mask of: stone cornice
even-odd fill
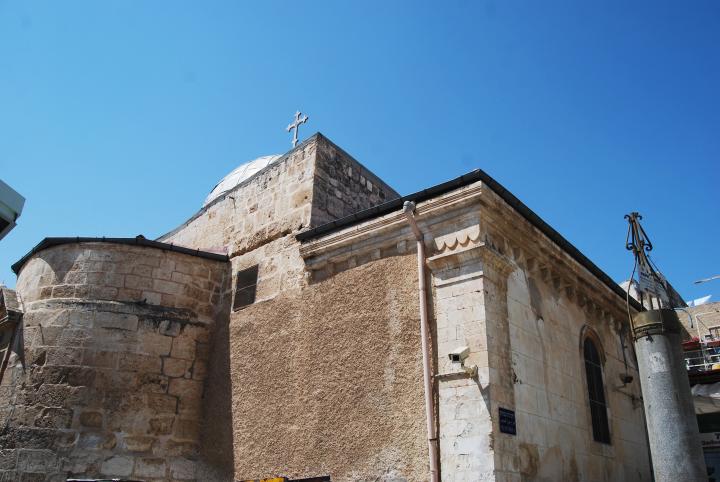
[[[625,307],[622,299],[592,273],[514,210],[480,181],[419,204],[415,213],[421,232],[427,233],[425,241],[430,269],[436,269],[454,258],[461,261],[468,256],[474,256],[478,249],[494,255],[482,260],[486,265],[491,262],[494,269],[499,274],[519,268],[551,285],[558,294],[566,297],[596,317],[613,320],[621,317]],[[367,262],[389,256],[406,254],[413,251],[415,240],[403,213],[399,210],[330,234],[302,245],[300,251],[308,269],[322,279],[335,273]]]
[[[407,221],[404,214],[400,210],[343,230],[304,244],[300,248],[300,254],[308,264],[313,264],[312,259],[323,255],[327,255],[340,248],[381,236],[385,239],[390,232],[399,241],[413,238],[409,233]],[[456,209],[478,201],[483,191],[482,183],[478,182],[466,187],[431,200],[424,202],[417,206],[416,213],[419,224],[427,223],[429,218],[443,212]],[[372,249],[368,245],[367,249]]]

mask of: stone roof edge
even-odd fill
[[[87,237],[46,237],[28,253],[10,267],[17,276],[28,260],[37,253],[51,247],[67,244],[94,243],[99,243],[116,244],[146,247],[168,251],[219,261],[228,261],[228,255],[209,252],[157,241],[147,239],[142,236],[132,238]]]
[[[164,239],[169,237],[175,234],[187,226],[206,212],[213,206],[224,200],[227,196],[248,185],[259,176],[285,161],[289,158],[292,153],[305,147],[313,141],[320,137],[327,139],[321,133],[317,132],[306,139],[295,147],[284,154],[276,161],[260,170],[231,189],[223,193],[204,206],[188,219],[170,231],[156,238],[156,241],[160,242]]]
[[[394,211],[400,212],[405,201],[411,201],[417,204],[436,198],[479,181],[500,197],[506,203],[553,243],[565,252],[625,302],[626,298],[626,293],[619,285],[577,248],[498,182],[481,169],[477,169],[459,177],[415,193],[392,200],[377,206],[297,234],[296,238],[308,247],[300,250],[309,254],[311,244],[319,248],[335,235],[335,239],[341,238],[343,233],[349,233],[351,228],[390,214]],[[630,302],[633,308],[638,311],[644,310],[640,303],[631,297]]]
[[[367,175],[373,183],[383,186],[389,190],[390,194],[394,194],[398,199],[400,195],[394,188],[359,161],[357,159],[320,132],[316,132],[313,136],[326,142],[339,151],[359,166]]]

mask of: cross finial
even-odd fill
[[[289,132],[294,129],[292,143],[293,147],[296,147],[298,140],[298,130],[300,125],[308,121],[309,117],[305,115],[304,118],[299,110],[298,112],[297,110],[294,121],[287,127],[287,131]]]

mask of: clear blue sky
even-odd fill
[[[46,236],[159,236],[193,215],[216,182],[237,165],[260,155],[286,152],[291,137],[283,130],[298,107],[311,116],[302,138],[319,130],[405,195],[480,167],[496,178],[618,281],[628,277],[632,262],[624,247],[627,211],[641,211],[654,244],[656,263],[687,300],[710,293],[720,301],[720,280],[696,286],[691,281],[720,273],[719,179],[720,165],[720,3],[716,1],[490,2],[346,2],[0,1],[0,177],[28,198],[19,226],[0,243],[0,279],[13,286],[15,278],[8,267]]]

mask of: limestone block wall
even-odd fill
[[[231,258],[253,250],[265,244],[305,228],[317,226],[370,207],[399,196],[395,191],[326,138],[318,133],[251,178],[210,204],[177,229],[161,237],[160,241],[206,250],[227,252]]]
[[[679,318],[687,333],[686,338],[698,337],[704,339],[707,335],[711,334],[711,328],[713,336],[718,336],[720,324],[720,302],[713,302],[694,307],[689,307],[685,308],[686,311],[678,313]],[[692,325],[688,315],[692,316]]]
[[[417,288],[416,259],[411,255],[394,257],[364,264],[297,291],[284,291],[272,299],[246,307],[232,315],[229,332],[231,369],[235,480],[248,480],[277,476],[300,478],[330,475],[333,481],[419,481],[428,479],[427,445],[425,434]]]
[[[226,252],[232,257],[256,249],[264,244],[310,225],[314,159],[317,146],[313,139],[302,144],[236,188],[217,199],[175,230],[159,238],[159,241],[205,250]]]
[[[488,356],[488,338],[486,330],[485,293],[484,287],[482,246],[466,252],[462,255],[452,254],[436,256],[430,259],[429,265],[433,291],[433,303],[435,318],[435,337],[437,353],[437,367],[436,388],[438,395],[438,416],[441,470],[443,480],[452,481],[495,480],[495,466],[493,450],[493,424],[490,402],[490,370]],[[460,347],[468,347],[470,352],[465,365],[478,367],[478,374],[476,379],[458,374],[460,370],[449,361],[448,354]]]
[[[564,296],[558,296],[549,284],[519,268],[507,278],[507,293],[495,293],[504,298],[507,305],[509,336],[509,354],[512,363],[514,406],[517,415],[518,433],[516,437],[503,436],[502,452],[503,469],[533,480],[641,481],[651,480],[637,369],[629,346],[624,350],[628,365],[626,369],[622,351],[619,326],[598,313],[590,312]],[[593,330],[599,338],[606,360],[603,367],[603,373],[610,425],[611,444],[603,444],[593,440],[582,346],[584,330]],[[635,378],[632,383],[620,388],[622,373],[628,373]]]
[[[23,267],[16,286],[24,305],[23,333],[24,349],[3,381],[0,403],[4,405],[0,444],[3,448],[0,479],[17,480],[60,481],[68,477],[121,477],[152,481],[209,479],[197,475],[202,468],[199,452],[210,337],[213,324],[227,309],[228,263],[154,248],[101,243],[80,243],[52,247],[35,254]]]
[[[562,248],[532,226],[492,192],[486,192],[485,207],[481,212],[480,236],[494,253],[497,261],[483,266],[484,307],[490,372],[490,401],[494,435],[494,460],[497,480],[547,480],[634,481],[651,479],[637,370],[633,357],[624,300],[574,259]],[[603,370],[611,440],[610,445],[593,441],[582,345],[584,332],[596,332],[606,359]],[[500,433],[498,407],[507,408],[516,412],[517,436]],[[620,375],[626,373],[633,377],[633,382],[622,387]]]
[[[318,135],[315,165],[315,175],[313,187],[312,220],[311,226],[315,227],[375,206],[401,196],[388,185],[344,151],[323,136]]]

